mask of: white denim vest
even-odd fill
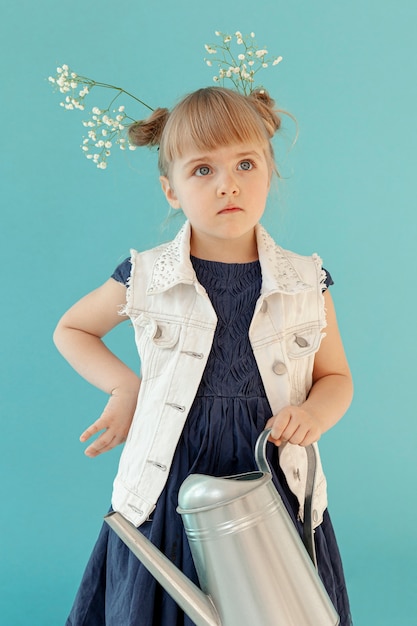
[[[217,321],[216,315],[205,290],[198,282],[190,260],[190,224],[186,222],[174,240],[169,243],[142,253],[132,251],[132,269],[124,312],[132,319],[142,370],[142,381],[134,418],[122,453],[113,491],[112,506],[136,526],[142,524],[154,509],[167,480],[175,450],[203,374],[212,343]],[[256,227],[258,251],[262,274],[262,286],[249,331],[249,337],[273,415],[288,404],[299,405],[305,400],[311,387],[314,356],[320,345],[325,324],[324,300],[322,290],[325,276],[319,256],[305,257],[281,249],[261,226]],[[300,503],[299,514],[302,520],[307,474],[307,456],[304,447],[287,444],[280,448],[279,461],[290,487]],[[313,499],[313,518],[316,526],[320,523],[327,504],[326,481],[318,458]]]

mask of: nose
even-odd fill
[[[232,174],[228,173],[224,173],[219,179],[217,189],[217,193],[218,197],[235,196],[239,194],[239,187],[235,178]]]

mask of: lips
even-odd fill
[[[226,207],[220,211],[219,210],[219,214],[228,214],[241,211],[242,210],[240,207],[234,206],[228,206]]]

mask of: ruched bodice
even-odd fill
[[[218,317],[217,327],[211,351],[197,395],[198,396],[244,397],[265,396],[262,382],[249,341],[248,332],[261,287],[261,269],[258,261],[240,264],[228,264],[191,258],[198,280],[205,288]]]

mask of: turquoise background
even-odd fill
[[[62,111],[47,79],[64,62],[77,72],[124,86],[154,106],[172,106],[182,94],[212,82],[212,71],[205,66],[203,44],[215,42],[214,30],[256,32],[258,43],[285,58],[281,65],[264,73],[263,81],[280,104],[298,117],[299,141],[288,154],[295,127],[285,121],[287,141],[276,144],[284,179],[273,194],[264,222],[281,244],[302,253],[319,252],[336,281],[332,291],[356,386],[355,401],[343,421],[322,438],[321,449],[329,481],[330,507],[344,559],[355,626],[416,626],[416,421],[415,414],[416,296],[415,291],[416,191],[416,43],[417,3],[405,0],[328,0],[285,2],[278,0],[198,3],[184,0],[149,2],[73,0],[70,4],[47,0],[2,2],[1,23],[1,243],[2,268],[1,381],[1,472],[2,480],[0,622],[6,626],[55,626],[63,624],[109,501],[120,448],[93,461],[85,457],[77,436],[99,415],[107,398],[78,377],[57,353],[50,339],[58,317],[80,296],[104,282],[131,247],[147,248],[171,236],[179,222],[163,228],[168,209],[159,189],[155,152],[113,152],[107,172],[96,169],[80,152],[83,113]],[[125,324],[111,335],[108,344],[133,366],[137,367],[130,326]],[[92,108],[103,97],[86,100]]]

